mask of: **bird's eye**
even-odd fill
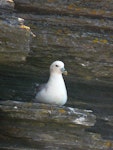
[[[58,65],[55,66],[58,67]]]

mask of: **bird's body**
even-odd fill
[[[49,79],[47,83],[42,85],[39,85],[38,90],[38,91],[35,98],[35,102],[47,103],[49,104],[64,105],[66,103],[67,99],[67,91],[65,85],[64,80],[62,76],[62,73],[66,73],[64,66],[64,63],[60,61],[56,61],[52,63],[50,67],[50,75]]]

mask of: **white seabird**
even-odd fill
[[[50,66],[50,76],[48,82],[46,84],[38,85],[37,90],[36,96],[35,98],[35,102],[45,103],[50,104],[63,105],[67,102],[67,92],[64,80],[62,74],[68,75],[67,74],[67,72],[64,67],[64,63],[61,61],[57,61],[53,62]]]

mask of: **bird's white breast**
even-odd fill
[[[45,88],[40,92],[37,94],[37,99],[42,102],[47,103],[55,104],[60,105],[64,105],[66,103],[67,99],[67,92],[63,78],[61,74],[52,74],[50,77],[46,86],[46,88]]]

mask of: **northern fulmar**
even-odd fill
[[[61,61],[57,61],[53,62],[50,66],[50,76],[48,82],[46,84],[38,85],[37,87],[37,91],[35,99],[35,102],[51,104],[60,105],[60,106],[64,105],[67,101],[67,92],[64,80],[62,74],[67,75],[67,71],[65,70],[64,63]]]

